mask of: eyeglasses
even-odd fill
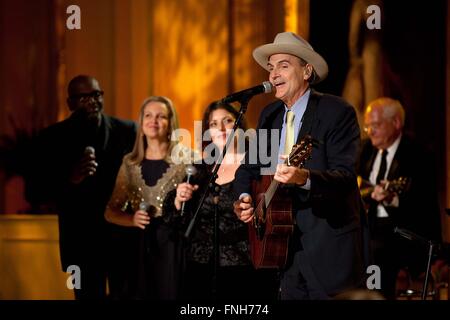
[[[104,95],[104,91],[99,90],[95,90],[89,93],[82,93],[70,96],[70,99],[79,101],[80,102],[84,102],[88,101],[92,98],[96,99],[97,100]]]
[[[376,122],[378,123],[374,123],[366,125],[363,128],[364,132],[368,133],[369,129],[374,130],[378,130],[382,127],[383,123],[381,122]]]

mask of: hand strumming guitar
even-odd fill
[[[384,206],[398,206],[398,194],[394,191],[392,191],[388,188],[386,188],[387,180],[382,180],[379,184],[375,186],[371,194],[371,198],[378,202],[382,202]]]
[[[385,206],[389,206],[398,207],[399,203],[399,195],[406,191],[410,188],[411,179],[407,177],[400,177],[394,180],[382,180],[379,185],[374,185],[367,180],[365,180],[358,176],[358,186],[359,186],[362,198],[368,203],[368,199],[372,199],[383,204]]]
[[[250,195],[245,195],[245,196],[234,202],[234,211],[239,219],[244,222],[247,223],[251,221],[253,217],[254,213],[253,203],[252,198]]]

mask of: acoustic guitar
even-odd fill
[[[400,177],[394,180],[388,181],[384,184],[384,190],[389,193],[395,193],[399,195],[410,188],[411,179],[406,177]],[[365,199],[369,198],[375,187],[370,181],[363,179],[358,175],[358,184],[360,188],[360,193],[362,198]]]
[[[288,193],[288,188],[279,188],[279,182],[275,181],[271,175],[263,175],[259,181],[254,181],[252,191],[252,197],[256,203],[253,220],[249,225],[249,238],[252,262],[255,268],[281,268],[286,264],[288,249],[289,239],[293,231],[295,222],[292,213],[292,205],[291,198]],[[291,152],[284,163],[290,166],[303,167],[306,161],[311,157],[313,140],[310,136],[305,136],[299,143],[294,145]]]

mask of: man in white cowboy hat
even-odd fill
[[[317,142],[313,148],[311,159],[306,162],[305,168],[291,167],[281,163],[277,167],[274,179],[289,188],[296,225],[289,245],[288,262],[282,271],[280,286],[280,298],[285,300],[298,299],[329,299],[338,293],[364,285],[366,259],[361,226],[364,218],[357,183],[355,168],[360,142],[360,131],[354,109],[345,101],[338,97],[313,91],[310,86],[325,79],[328,73],[327,63],[311,46],[308,42],[292,32],[283,32],[276,36],[274,42],[254,49],[253,56],[258,63],[269,72],[269,79],[276,90],[275,96],[278,100],[270,104],[263,110],[259,119],[258,129],[280,129],[280,144],[271,148],[269,139],[268,150],[278,149],[282,160],[290,151],[293,143],[309,133]],[[236,214],[243,222],[251,222],[253,215],[253,200],[250,193],[251,180],[259,178],[262,165],[252,165],[247,162],[237,171],[234,186],[237,199],[234,206]]]

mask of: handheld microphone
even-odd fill
[[[147,227],[143,230],[144,238],[144,249],[146,253],[149,253],[150,251],[150,244],[149,237],[146,231],[147,231]],[[141,201],[139,205],[139,210],[147,212],[149,215],[150,204],[144,201]]]
[[[95,151],[94,147],[90,146],[87,146],[85,149],[84,153],[87,154],[92,154],[95,158]]]
[[[185,170],[187,178],[186,182],[189,183],[192,176],[193,176],[197,173],[197,169],[192,165],[188,165]],[[183,202],[182,204],[181,211],[181,215],[184,215],[185,213],[185,206],[186,202]]]
[[[231,94],[227,96],[220,101],[223,103],[229,103],[237,101],[241,101],[247,99],[249,99],[255,95],[257,95],[263,93],[268,93],[272,92],[273,88],[272,84],[268,81],[265,81],[260,85]]]
[[[147,202],[143,201],[141,202],[140,202],[139,206],[139,210],[144,211],[148,213],[148,211],[150,207],[150,206]]]
[[[92,159],[89,161],[94,161],[96,164],[95,159],[95,151],[94,147],[90,146],[87,146],[84,151],[85,156],[86,155],[89,155]],[[93,176],[95,174],[96,170],[94,169],[90,169],[88,173],[89,176]]]

